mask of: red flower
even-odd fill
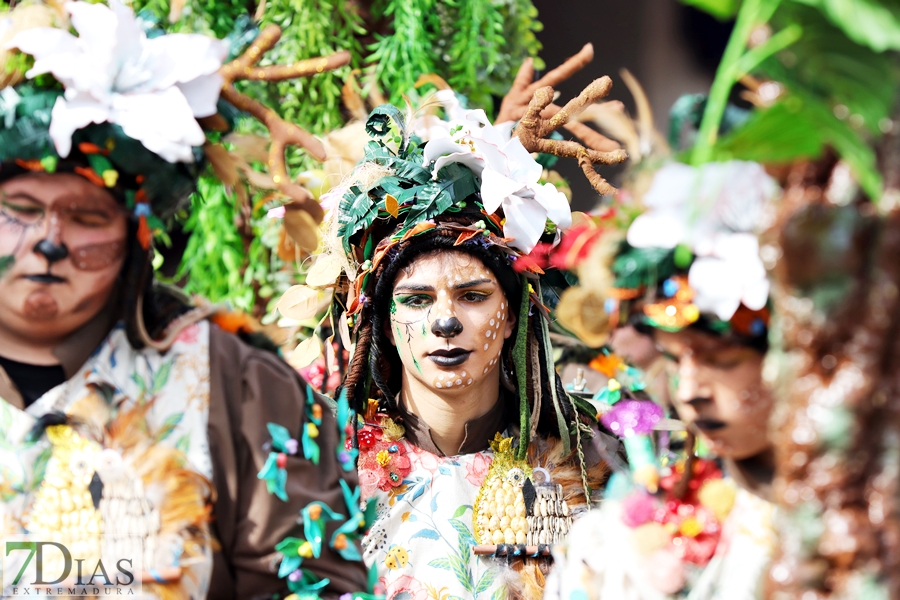
[[[388,441],[382,440],[379,431],[376,440],[369,448],[361,449],[358,466],[361,478],[363,473],[367,474],[367,479],[374,477],[377,487],[383,491],[387,491],[402,484],[403,480],[409,473],[411,469],[411,463],[405,444],[401,441]]]

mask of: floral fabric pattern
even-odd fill
[[[386,491],[377,487],[364,488],[363,499],[374,497],[377,501],[377,516],[369,533],[363,541],[364,557],[367,566],[377,569],[380,584],[385,589],[387,600],[442,600],[454,598],[496,600],[506,597],[506,588],[500,578],[501,566],[491,559],[474,555],[472,551],[475,543],[472,526],[472,509],[477,494],[493,458],[492,451],[449,457],[440,457],[400,440],[411,468],[398,487],[391,487]],[[364,455],[371,452],[371,448],[361,450],[361,462]]]
[[[52,449],[46,434],[36,440],[29,440],[28,435],[38,417],[52,411],[71,412],[83,411],[87,405],[111,421],[119,411],[130,409],[153,400],[153,404],[146,414],[145,421],[157,444],[173,447],[185,455],[188,468],[208,478],[212,479],[212,464],[207,434],[210,384],[209,355],[209,323],[202,321],[185,329],[165,355],[151,349],[135,350],[129,345],[123,326],[117,326],[77,373],[66,382],[48,392],[23,412],[0,398],[0,537],[25,533],[36,490],[42,481]],[[206,596],[212,567],[211,549],[206,548],[203,560],[186,567],[179,583],[186,597],[202,598]],[[107,405],[99,407],[90,401],[99,397]]]

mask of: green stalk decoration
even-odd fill
[[[530,304],[530,296],[528,292],[528,280],[522,276],[522,299],[519,307],[516,339],[513,349],[513,361],[516,374],[517,389],[519,400],[520,422],[520,438],[517,450],[517,459],[524,460],[527,454],[527,448],[530,438],[530,411],[528,405],[527,382],[527,357],[528,315]]]
[[[756,26],[767,23],[782,0],[745,0],[739,10],[733,30],[718,68],[710,92],[696,142],[690,156],[690,164],[699,165],[712,161],[714,154],[714,148],[718,135],[719,127],[725,111],[730,93],[735,83],[751,69],[773,54],[785,48],[799,39],[802,31],[798,26],[790,27],[780,32],[756,48],[746,51],[752,33]]]

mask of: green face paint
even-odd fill
[[[415,357],[416,356],[412,356],[412,358],[414,365],[419,373],[422,373],[422,369],[421,366]]]
[[[6,270],[10,268],[14,262],[14,256],[10,255],[8,256],[4,256],[0,257],[0,277],[2,277]]]
[[[395,316],[397,308],[395,300],[392,298],[390,306],[390,314]]]

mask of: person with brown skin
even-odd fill
[[[346,490],[356,487],[355,473],[342,468],[340,433],[328,401],[315,397],[303,379],[273,351],[254,346],[250,322],[228,332],[216,324],[236,320],[154,282],[148,219],[164,219],[187,204],[199,171],[196,143],[179,138],[185,131],[170,113],[141,115],[154,132],[138,129],[119,112],[66,132],[65,119],[78,85],[58,74],[49,86],[25,80],[3,90],[7,112],[0,124],[0,316],[0,536],[24,534],[59,542],[84,557],[142,555],[142,571],[136,574],[147,597],[270,598],[289,595],[291,582],[279,577],[277,545],[286,537],[303,535],[297,521],[302,512],[317,521],[323,506],[346,515]],[[341,557],[344,544],[321,544],[303,563],[304,582],[329,579],[319,593],[326,597],[367,589],[364,564]],[[225,55],[220,42],[199,35],[155,37],[155,60],[165,56],[168,43],[178,47],[182,84],[197,83],[184,73],[204,64],[200,78],[214,76]],[[135,26],[131,10],[113,1],[110,7],[76,2],[66,6],[83,42],[103,33],[87,27],[101,17],[121,28]],[[21,30],[10,44],[33,53],[38,71],[52,48],[36,42],[43,36],[68,39],[68,22],[47,7],[48,20],[61,26]],[[214,106],[219,90],[215,81],[203,92],[164,86],[169,94]],[[264,473],[270,461],[280,477],[280,486]],[[121,62],[137,69],[148,65],[130,62],[122,48]],[[123,545],[137,530],[139,546]],[[200,131],[196,112],[185,120]],[[164,144],[151,136],[175,135]],[[149,43],[141,30],[134,43]]]

